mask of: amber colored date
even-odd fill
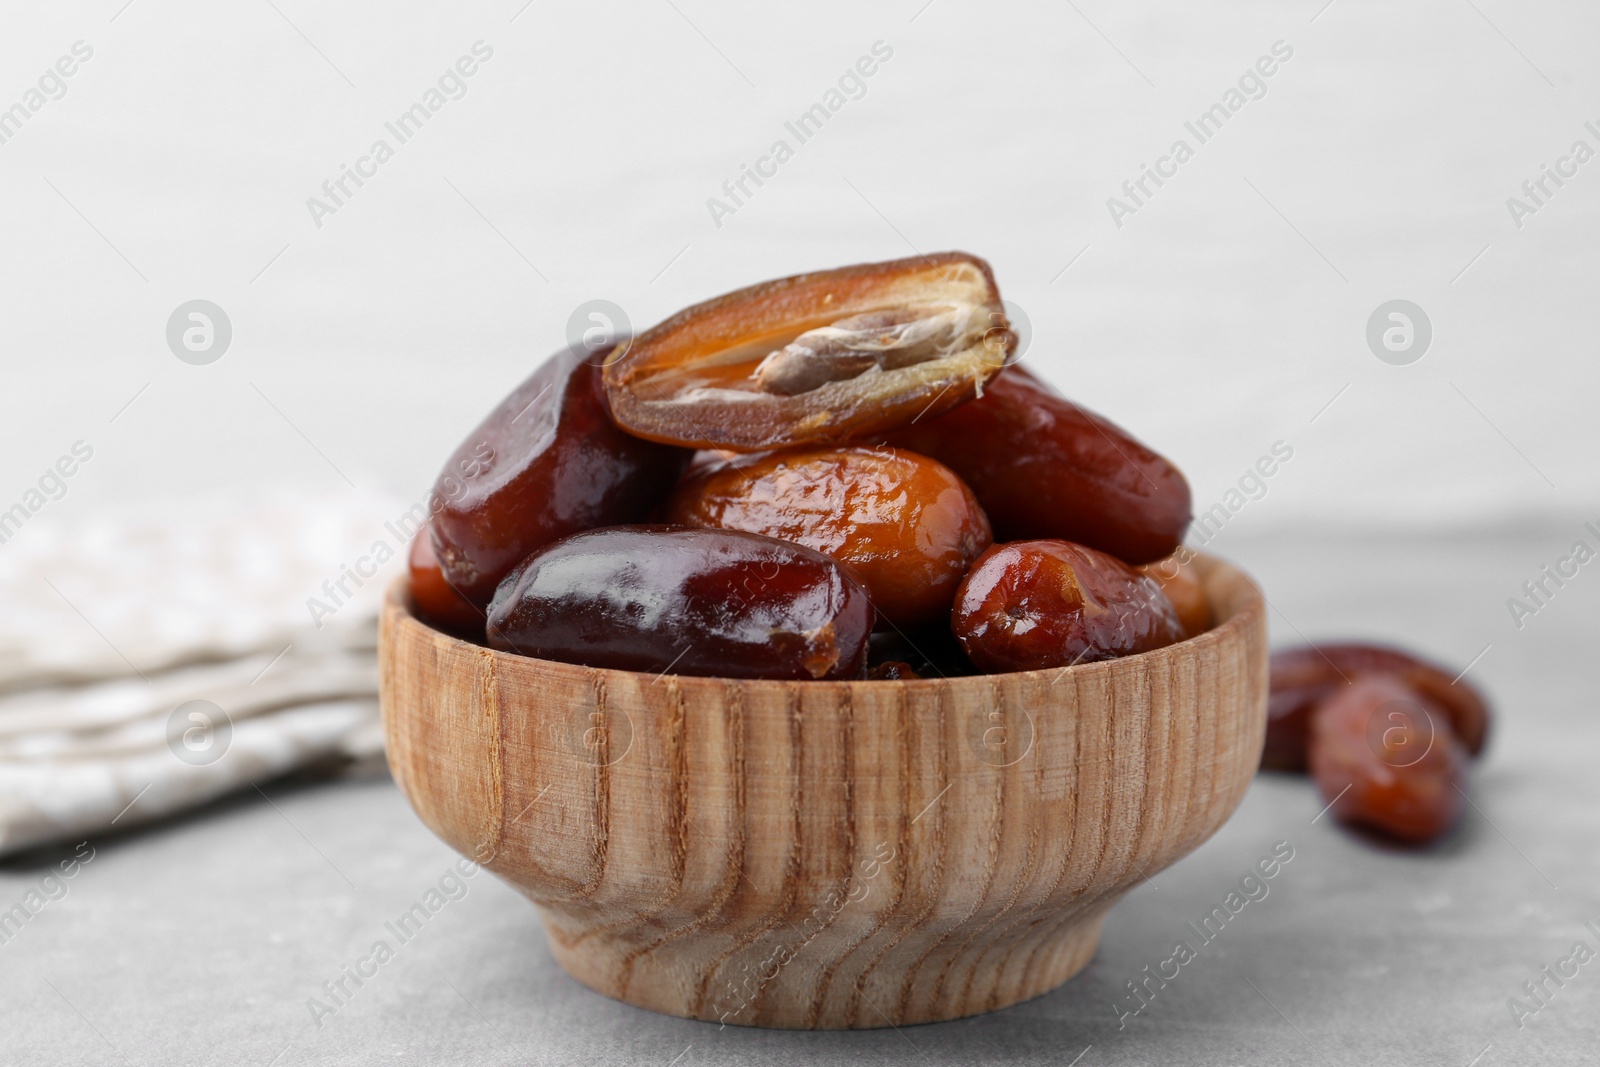
[[[1339,691],[1315,711],[1311,724],[1310,769],[1319,791],[1337,819],[1407,843],[1425,843],[1443,836],[1457,823],[1464,808],[1467,759],[1465,748],[1455,736],[1442,709],[1396,677],[1369,674]]]
[[[1051,538],[1081,543],[1135,564],[1159,560],[1177,548],[1191,519],[1191,493],[1183,474],[1172,464],[1109,421],[1065,399],[1018,364],[988,383],[982,396],[937,417],[926,417],[887,436],[889,443],[928,455],[950,466],[975,492],[1000,540]]]
[[[1141,565],[1134,569],[1156,581],[1172,603],[1187,636],[1192,637],[1206,631],[1211,625],[1210,605],[1202,582],[1191,561],[1186,558],[1186,549],[1157,562]]]
[[[475,603],[487,605],[502,578],[534,550],[561,537],[587,528],[643,520],[666,495],[692,453],[635,438],[615,426],[608,411],[598,365],[604,356],[573,349],[553,355],[496,407],[450,458],[435,484],[434,548],[449,584]]]
[[[883,621],[898,628],[924,624],[946,617],[958,584],[975,558],[991,543],[989,524],[971,491],[946,466],[925,457],[892,448],[809,448],[744,457],[685,478],[662,511],[666,522],[759,533],[807,546],[850,566],[865,586]]]
[[[1490,711],[1483,697],[1471,684],[1444,668],[1396,648],[1354,642],[1297,646],[1272,653],[1267,737],[1261,765],[1269,769],[1296,772],[1305,770],[1313,709],[1350,684],[1370,674],[1391,674],[1434,703],[1448,717],[1452,730],[1471,757],[1482,753],[1490,728]]]
[[[1139,574],[1118,559],[1084,546],[1056,540],[1037,540],[995,545],[980,557],[961,584],[953,611],[952,629],[973,662],[988,674],[1059,667],[1154,650],[1183,639],[1185,633],[1172,605],[1155,580]]]
[[[524,561],[501,585],[490,608],[487,636],[491,647],[535,657],[621,670],[744,678],[803,679],[853,679],[863,677],[874,611],[863,589],[837,561],[805,547],[751,533],[660,525],[632,525],[593,530],[560,540]]]
[[[445,579],[434,554],[429,527],[425,526],[413,539],[408,558],[411,600],[417,617],[438,629],[482,640],[486,616],[484,611],[460,595]]]
[[[749,452],[794,445],[833,442],[875,433],[948,409],[974,396],[1004,365],[1016,344],[989,266],[982,260],[963,253],[946,253],[799,275],[751,286],[684,310],[618,348],[605,367],[605,384],[616,421],[638,436],[679,445]]]

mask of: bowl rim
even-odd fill
[[[386,588],[380,616],[382,623],[413,628],[441,650],[487,655],[515,670],[541,669],[558,673],[569,672],[587,678],[643,679],[647,685],[666,677],[681,686],[708,684],[720,686],[776,687],[785,690],[796,685],[820,690],[866,686],[883,693],[886,686],[976,688],[991,686],[1002,680],[1012,683],[1045,682],[1051,685],[1067,676],[1088,677],[1202,651],[1212,646],[1240,642],[1265,612],[1266,601],[1257,583],[1246,572],[1226,561],[1206,553],[1192,552],[1189,562],[1197,567],[1214,618],[1221,612],[1214,584],[1227,580],[1242,591],[1229,615],[1202,633],[1161,648],[1110,659],[1026,671],[910,679],[770,679],[643,672],[591,666],[507,652],[456,636],[427,624],[411,609],[409,572],[402,572]],[[393,644],[394,636],[379,642]]]

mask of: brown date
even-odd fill
[[[433,551],[431,535],[427,525],[413,538],[408,557],[411,600],[417,616],[423,621],[439,629],[481,640],[484,632],[485,612],[460,595],[445,579]]]
[[[1135,564],[1159,560],[1176,550],[1192,517],[1190,488],[1178,468],[1112,423],[1062,397],[1020,365],[1014,365],[987,384],[981,397],[935,417],[926,417],[887,436],[888,442],[932,457],[948,465],[971,486],[1000,540],[1051,538],[1081,543]]]
[[[1393,647],[1354,643],[1331,643],[1284,648],[1272,653],[1267,737],[1261,766],[1268,769],[1302,773],[1307,767],[1307,750],[1313,709],[1349,684],[1373,673],[1395,676],[1435,704],[1448,718],[1453,732],[1473,758],[1485,748],[1491,716],[1484,698],[1473,686],[1446,669]]]
[[[799,275],[751,286],[684,310],[616,349],[605,366],[605,385],[617,423],[641,437],[679,445],[750,452],[792,445],[840,441],[888,429],[951,408],[974,396],[1002,368],[1016,344],[988,263],[964,253],[944,253]]]
[[[432,524],[435,550],[447,582],[476,604],[487,605],[503,577],[534,550],[559,538],[588,528],[643,520],[666,495],[692,453],[639,439],[621,430],[611,421],[598,368],[605,352],[592,357],[581,349],[569,349],[551,357],[499,404],[451,456],[434,487],[435,515]]]
[[[1406,843],[1424,843],[1442,836],[1458,822],[1464,808],[1467,754],[1440,707],[1396,677],[1375,674],[1365,676],[1334,694],[1313,713],[1309,753],[1311,772],[1320,794],[1340,821],[1365,828]]]
[[[1156,581],[1167,595],[1177,613],[1187,637],[1194,637],[1209,629],[1211,620],[1209,602],[1203,585],[1191,561],[1186,549],[1157,562],[1140,565],[1134,569]]]
[[[570,536],[532,555],[503,582],[490,608],[487,636],[491,647],[537,657],[612,669],[736,678],[855,679],[864,676],[874,611],[863,589],[840,564],[812,549],[752,533],[658,525],[630,525],[599,529]]]
[[[882,621],[899,628],[946,619],[957,585],[973,561],[992,541],[988,522],[971,491],[944,465],[916,454],[888,448],[829,448],[821,447],[749,456],[693,474],[681,482],[663,510],[664,521],[686,525],[749,531],[805,545],[850,566],[871,597]]]
[[[994,545],[975,563],[958,589],[951,627],[973,662],[987,674],[1059,667],[1153,650],[1184,639],[1183,628],[1171,603],[1155,581],[1138,573],[1116,558],[1084,546],[1056,540],[1036,540]]]

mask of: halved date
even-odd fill
[[[988,264],[963,252],[942,254],[798,275],[739,290],[684,310],[617,349],[605,366],[605,384],[616,419],[628,431],[648,439],[680,445],[750,452],[790,445],[837,441],[878,432],[951,408],[976,395],[1003,366],[1016,344]]]
[[[1184,631],[1173,606],[1154,579],[1139,574],[1118,559],[1081,545],[1055,540],[1037,540],[995,545],[979,558],[960,585],[952,617],[952,629],[973,662],[987,674],[1061,667],[1153,650],[1183,639]]]
[[[809,548],[756,534],[665,525],[631,525],[594,530],[568,537],[531,556],[503,581],[490,608],[487,634],[490,647],[535,657],[623,670],[736,678],[851,679],[863,677],[874,611],[864,591],[839,563]]]
[[[1107,552],[1133,565],[1158,560],[1176,550],[1191,519],[1191,494],[1186,479],[1174,465],[1111,422],[1060,396],[1021,365],[1013,365],[986,385],[982,396],[936,417],[925,417],[887,436],[888,442],[932,457],[948,465],[970,485],[988,515],[998,539],[1064,539]]]
[[[1424,843],[1442,836],[1458,822],[1464,808],[1467,755],[1442,709],[1396,677],[1369,674],[1333,695],[1313,714],[1309,752],[1311,772],[1320,793],[1339,821],[1369,829],[1405,843]]]
[[[553,355],[496,407],[449,459],[435,486],[434,549],[448,583],[474,603],[487,605],[502,578],[534,550],[559,538],[587,528],[643,520],[664,498],[693,453],[638,439],[616,427],[607,408],[599,365],[605,353],[590,358],[583,349],[570,349]]]
[[[1469,683],[1444,668],[1396,648],[1361,643],[1330,643],[1282,648],[1271,655],[1267,737],[1261,765],[1269,769],[1296,772],[1307,769],[1307,752],[1313,709],[1344,688],[1368,675],[1383,674],[1394,676],[1437,706],[1448,718],[1452,730],[1470,756],[1478,756],[1486,745],[1491,715],[1483,696]]]
[[[975,558],[992,543],[989,524],[971,491],[945,465],[913,453],[886,448],[806,448],[746,457],[690,475],[678,487],[662,513],[667,522],[759,533],[807,546],[850,566],[865,586],[882,620],[900,628],[946,618],[958,584]]]

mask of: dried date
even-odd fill
[[[413,539],[408,558],[410,594],[414,610],[421,620],[439,629],[478,640],[482,639],[486,617],[484,611],[460,595],[445,579],[433,551],[430,529],[426,525]]]
[[[1393,675],[1432,702],[1447,716],[1453,732],[1473,758],[1485,748],[1490,726],[1490,712],[1484,697],[1469,683],[1444,668],[1396,648],[1360,643],[1330,643],[1290,647],[1272,653],[1267,737],[1261,765],[1268,769],[1297,772],[1306,770],[1311,717],[1315,708],[1345,687],[1369,674]]]
[[[1210,605],[1204,586],[1185,550],[1181,551],[1165,559],[1136,567],[1138,572],[1156,581],[1167,595],[1177,613],[1186,635],[1190,638],[1206,631],[1211,625]]]
[[[841,564],[812,549],[752,533],[661,525],[632,525],[599,529],[567,537],[534,554],[505,579],[491,604],[487,632],[490,647],[536,657],[623,670],[739,678],[852,679],[863,677],[874,611],[863,589]]]
[[[1423,844],[1445,835],[1458,821],[1465,805],[1467,751],[1452,731],[1445,711],[1397,677],[1369,674],[1337,692],[1314,711],[1308,758],[1313,779],[1336,819],[1408,843]]]
[[[687,446],[750,452],[791,445],[833,442],[882,431],[950,408],[974,396],[1003,367],[1015,345],[992,274],[985,261],[963,253],[946,253],[799,275],[751,286],[684,310],[618,348],[605,365],[605,384],[616,420],[630,432],[652,440]]]
[[[487,605],[501,579],[536,548],[583,529],[642,520],[662,501],[693,453],[640,439],[617,428],[609,415],[598,364],[605,353],[590,358],[583,349],[570,349],[551,357],[499,404],[448,461],[433,492],[440,505],[433,520],[434,548],[447,582],[474,603]]]
[[[985,672],[994,673],[1052,668],[1149,651],[1183,640],[1184,633],[1175,610],[1157,583],[1113,557],[1083,546],[1056,540],[1037,540],[994,545],[974,564],[957,593],[951,628],[974,663]]]
[[[1062,397],[1018,364],[988,383],[982,396],[941,415],[933,413],[887,436],[888,442],[935,458],[953,469],[973,490],[988,515],[998,540],[1064,539],[1107,552],[1133,565],[1158,560],[1176,550],[1191,519],[1191,493],[1185,477],[1174,465],[1111,422]]]
[[[883,622],[898,627],[916,626],[947,617],[957,585],[975,558],[992,543],[989,524],[971,491],[946,466],[925,457],[889,448],[806,448],[740,458],[685,478],[663,510],[666,522],[759,533],[807,546],[850,566],[865,586]]]

